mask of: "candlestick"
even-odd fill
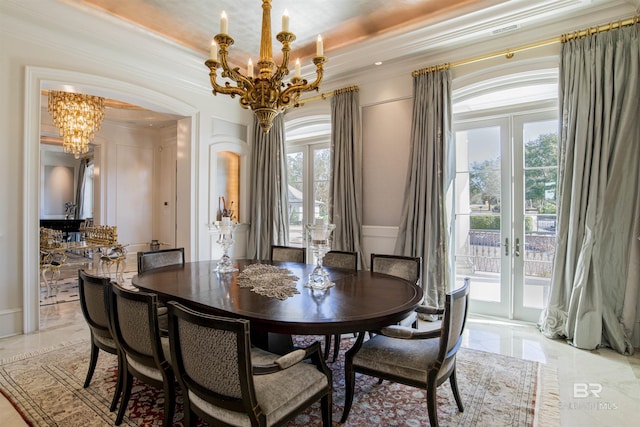
[[[287,9],[285,9],[283,14],[282,17],[282,32],[289,32],[289,17]]]
[[[225,11],[224,10],[221,14],[220,23],[220,33],[223,34],[227,34],[228,32],[228,19]]]
[[[217,242],[221,247],[223,251],[222,257],[220,259],[215,270],[217,273],[224,273],[238,271],[233,265],[232,260],[228,253],[230,248],[234,244],[233,233],[237,224],[233,222],[230,217],[222,217],[220,221],[214,222],[210,227],[211,232],[217,232],[219,235]]]
[[[324,56],[323,53],[323,41],[320,35],[318,35],[316,45],[316,56],[319,57]]]

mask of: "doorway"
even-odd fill
[[[191,197],[190,185],[193,166],[192,148],[196,139],[192,131],[192,125],[195,121],[196,111],[190,106],[174,98],[123,82],[74,72],[33,67],[26,68],[25,126],[25,162],[23,182],[25,219],[23,230],[24,239],[23,268],[23,333],[29,333],[39,329],[39,309],[40,279],[39,268],[40,156],[41,121],[43,116],[41,99],[43,90],[65,90],[68,86],[58,82],[74,82],[73,86],[77,91],[135,103],[149,109],[168,112],[176,116],[177,153],[176,157],[176,174],[179,178],[176,183],[175,218],[176,229],[183,232],[177,234],[176,245],[184,246],[187,253],[191,253],[193,237],[190,231],[193,216],[196,211],[194,205],[195,201]],[[102,184],[95,184],[95,199],[103,199],[103,189]],[[104,176],[107,172],[101,165],[96,174]],[[103,164],[97,159],[96,166]],[[100,152],[101,156],[109,153]],[[107,216],[113,212],[106,211]]]
[[[471,277],[473,285],[471,293],[472,308],[475,313],[533,322],[537,320],[546,301],[550,285],[556,228],[555,190],[557,179],[557,110],[549,109],[540,111],[519,111],[491,117],[457,121],[455,126],[456,156],[455,240],[456,280],[461,281],[463,277]]]

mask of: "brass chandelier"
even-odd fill
[[[63,139],[63,152],[73,154],[77,160],[81,154],[86,154],[89,150],[89,144],[94,138],[95,131],[99,130],[104,117],[104,98],[96,96],[58,91],[50,91],[48,97],[48,110],[53,119],[53,124],[59,127],[60,135]]]
[[[220,93],[229,95],[233,98],[238,95],[241,106],[253,110],[258,119],[262,129],[266,134],[270,129],[274,119],[279,113],[292,106],[297,106],[298,100],[301,93],[318,89],[323,76],[323,64],[328,60],[323,54],[322,40],[319,35],[316,44],[316,55],[313,59],[316,69],[316,79],[311,83],[300,77],[300,63],[296,60],[294,76],[286,83],[282,80],[289,72],[290,44],[296,39],[295,35],[288,30],[289,18],[286,11],[282,18],[282,31],[276,35],[276,39],[282,43],[282,64],[276,67],[272,54],[271,33],[271,0],[262,0],[262,7],[263,11],[260,50],[260,58],[257,64],[259,71],[257,78],[253,76],[253,63],[249,60],[246,75],[241,74],[238,67],[232,69],[228,63],[228,49],[234,42],[233,38],[227,34],[228,21],[224,11],[220,22],[220,33],[215,36],[211,46],[211,57],[204,63],[210,70],[210,79],[214,95]],[[236,82],[236,87],[227,81],[222,85],[217,82],[217,68],[222,68],[221,76]]]

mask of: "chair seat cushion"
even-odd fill
[[[161,371],[154,366],[150,366],[144,365],[127,355],[127,361],[135,370],[148,377],[154,379],[158,381],[163,381],[163,377]],[[171,359],[170,346],[168,337],[160,337],[161,341],[162,349],[166,360],[171,366],[172,362]]]
[[[105,337],[95,334],[93,334],[93,336],[94,340],[105,346],[114,350],[114,352],[117,348],[117,346],[115,342],[112,338]]]
[[[360,367],[415,381],[426,382],[427,378],[427,372],[437,357],[439,349],[440,338],[411,340],[392,338],[381,335],[377,335],[364,342],[361,348],[353,358],[353,367]]]
[[[266,417],[268,425],[272,425],[289,413],[295,408],[312,396],[328,387],[328,377],[318,370],[316,366],[305,362],[301,362],[285,370],[265,375],[257,375],[253,377],[257,401]],[[210,415],[231,425],[240,426],[251,426],[248,415],[215,407],[197,396],[189,390],[190,403]],[[280,356],[252,347],[252,363],[258,365],[274,363]]]

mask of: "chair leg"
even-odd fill
[[[93,337],[90,338],[92,339],[91,346],[90,361],[88,370],[83,387],[87,388],[89,385],[93,375],[97,364],[98,354],[100,350],[93,342]]]
[[[431,427],[438,427],[437,407],[436,392],[437,386],[435,380],[433,381],[428,381],[427,392],[427,406],[429,419]]]
[[[133,378],[132,374],[127,371],[124,375],[123,393],[122,396],[120,407],[116,418],[115,425],[121,425],[129,400],[131,393]]]
[[[454,397],[460,412],[464,412],[464,409],[459,391],[457,384],[456,373],[455,366],[449,378]]]
[[[124,365],[124,358],[121,352],[118,352],[118,367],[116,388],[110,406],[110,412],[112,412],[116,409],[118,401],[122,392],[124,379],[123,379],[126,369]]]
[[[184,427],[194,427],[196,424],[197,417],[195,413],[191,409],[191,407],[188,396],[188,393],[183,393],[183,399]]]
[[[332,396],[331,391],[321,399],[321,407],[323,427],[332,427]]]
[[[340,423],[345,423],[348,417],[352,404],[354,395],[355,381],[355,373],[352,365],[351,360],[345,360],[345,401],[343,413],[341,418]]]
[[[46,298],[52,297],[51,296],[51,285],[49,279],[47,279],[46,274],[47,270],[42,270],[42,272],[41,274],[46,286],[47,291],[47,295]]]
[[[175,409],[175,396],[174,377],[172,371],[170,376],[164,378],[163,390],[164,392],[164,426],[169,427],[173,425],[173,420]]]

